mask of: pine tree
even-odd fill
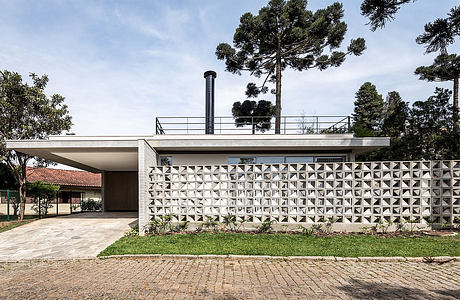
[[[238,101],[233,104],[232,110],[232,114],[235,120],[236,127],[241,127],[247,125],[252,125],[252,134],[255,134],[256,131],[264,132],[271,129],[271,120],[274,113],[275,109],[273,105],[270,101],[263,100],[257,101],[246,100],[242,102],[242,103]]]
[[[459,81],[460,73],[460,56],[454,55],[456,54],[446,55],[443,54],[436,57],[433,64],[429,66],[423,66],[419,67],[415,70],[415,74],[419,75],[419,79],[423,80],[432,81],[453,81],[453,117],[458,121],[458,109],[459,111],[458,100]]]
[[[409,112],[409,108],[407,103],[403,101],[399,93],[395,91],[391,91],[386,98],[383,115],[382,134],[389,137],[396,138],[400,138],[404,132],[406,127],[406,122],[408,118]]]
[[[226,70],[239,75],[243,70],[258,78],[265,76],[261,86],[250,82],[247,87],[247,95],[252,96],[268,92],[267,83],[274,83],[276,88],[271,91],[275,94],[275,133],[280,134],[281,118],[281,85],[282,71],[289,67],[299,71],[314,69],[324,70],[330,67],[338,67],[343,63],[347,55],[361,55],[365,48],[365,42],[363,38],[352,39],[346,51],[333,51],[340,47],[347,31],[347,26],[343,20],[344,13],[342,4],[337,2],[325,8],[313,12],[306,9],[307,0],[270,0],[268,5],[260,9],[257,16],[247,12],[241,17],[239,26],[236,30],[233,39],[233,47],[226,43],[219,44],[216,49],[216,55],[219,60],[225,60]],[[327,48],[331,52],[326,54]]]
[[[376,136],[380,135],[381,131],[382,119],[384,111],[384,103],[382,95],[378,94],[376,86],[369,82],[365,82],[360,88],[356,94],[356,99],[354,103],[355,106],[353,116],[354,124],[352,129],[356,136]]]

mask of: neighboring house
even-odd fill
[[[217,187],[222,188],[224,183],[215,175],[195,176],[221,167],[223,173],[239,171],[231,166],[237,164],[255,164],[272,168],[272,173],[262,173],[265,183],[275,179],[274,170],[289,164],[351,162],[355,161],[355,155],[390,145],[390,139],[386,137],[355,137],[350,132],[350,117],[327,117],[315,116],[283,117],[281,134],[273,134],[273,130],[262,134],[251,134],[251,126],[245,128],[235,128],[233,118],[214,117],[214,72],[206,72],[206,118],[156,118],[156,134],[148,136],[52,136],[47,140],[29,140],[7,141],[7,148],[81,169],[102,174],[103,209],[107,211],[139,211],[139,220],[140,226],[146,225],[151,217],[161,214],[190,211],[191,219],[198,221],[211,211],[231,212],[236,203],[249,203],[247,207],[254,205],[252,197],[252,184],[242,188],[248,194],[234,193],[218,193]],[[219,177],[229,185],[235,185],[236,180],[245,180],[244,176],[237,179],[227,175]],[[153,168],[161,165],[185,166],[161,170]],[[172,184],[171,172],[175,172],[181,182]],[[264,197],[278,197],[275,192],[267,191]],[[189,199],[187,193],[201,191]],[[66,191],[77,191],[70,186],[66,186]],[[173,190],[177,188],[185,191]]]
[[[101,189],[102,185],[101,180],[101,174],[97,174],[84,171],[69,170],[46,168],[37,168],[27,167],[27,182],[40,181],[55,184],[60,186],[60,189],[58,193],[58,199],[59,203],[80,204],[82,200],[92,199],[97,200],[102,200]],[[26,202],[33,203],[32,199],[28,198]]]

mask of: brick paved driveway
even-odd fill
[[[0,299],[15,299],[72,299],[194,299],[395,299],[460,299],[460,262],[447,263],[442,265],[413,262],[380,262],[322,261],[256,259],[204,258],[197,259],[183,258],[159,258],[139,259],[123,259],[52,261],[35,261],[0,264]]]

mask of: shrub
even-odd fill
[[[85,200],[81,202],[81,211],[101,211],[102,209],[102,201],[96,200],[90,198],[87,200]]]
[[[135,226],[129,230],[130,231],[125,232],[124,236],[126,237],[137,236],[139,235],[139,228],[137,224],[136,226]]]
[[[268,219],[263,222],[262,223],[258,228],[258,232],[261,233],[265,233],[269,232],[273,230],[273,224],[277,221],[275,220],[270,220]]]
[[[203,227],[209,230],[211,230],[215,232],[218,231],[219,222],[215,220],[214,219],[213,217],[209,216],[207,216],[207,220],[203,223]]]
[[[172,227],[171,223],[173,215],[171,214],[166,214],[168,215],[161,216],[151,221],[147,227],[147,231],[148,233],[159,234],[166,233],[167,231],[171,231]]]

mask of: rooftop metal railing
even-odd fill
[[[351,116],[281,116],[281,134],[336,134],[349,133],[351,126]],[[229,116],[218,116],[214,118],[214,134],[254,134],[256,133],[275,134],[275,118],[270,116],[265,117],[261,116],[243,116],[236,118]],[[206,121],[205,117],[169,117],[156,117],[155,122],[156,134],[205,134]]]

